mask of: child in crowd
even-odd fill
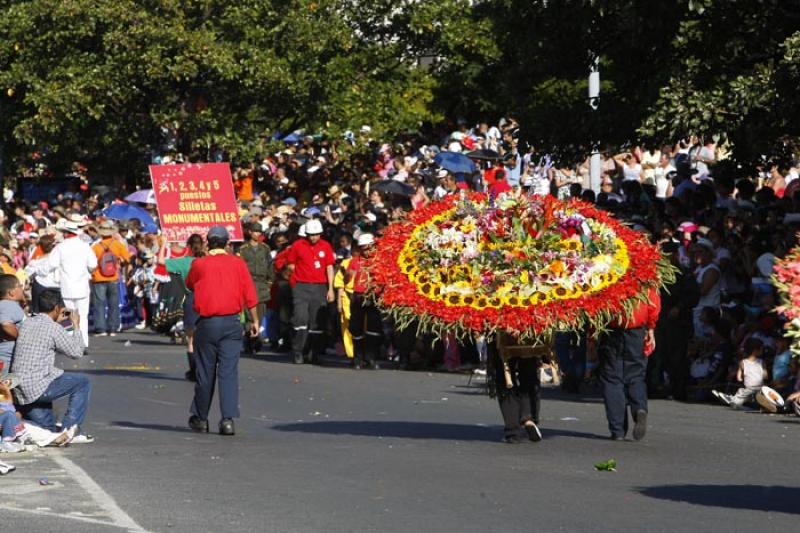
[[[143,329],[147,326],[151,325],[153,314],[158,298],[158,294],[156,286],[154,255],[148,249],[139,255],[136,268],[128,283],[131,288],[135,303],[135,308],[140,321],[136,328]]]
[[[776,335],[774,339],[776,354],[773,361],[771,374],[772,376],[771,384],[773,389],[783,395],[790,391],[793,384],[791,379],[792,377],[790,366],[792,359],[792,353],[790,349],[791,340],[783,335]]]
[[[12,379],[9,373],[0,382],[0,433],[3,437],[0,441],[0,452],[5,453],[16,453],[24,451],[24,445],[16,441],[18,434],[22,432],[24,427],[18,417],[16,411],[8,384]]]
[[[712,393],[722,402],[734,409],[741,408],[746,402],[751,400],[760,390],[767,378],[767,372],[762,359],[764,344],[758,338],[750,337],[745,342],[743,348],[743,357],[740,361],[736,373],[737,382],[742,382],[744,386],[738,389],[733,396],[716,391]]]

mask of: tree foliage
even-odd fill
[[[772,149],[787,135],[797,135],[800,73],[800,3],[796,0],[677,0],[671,3],[622,0],[252,0],[235,2],[203,0],[0,0],[0,145],[8,159],[24,165],[35,151],[56,167],[77,158],[114,175],[142,171],[151,151],[172,144],[180,151],[205,156],[216,145],[237,158],[250,158],[264,150],[272,132],[299,129],[336,135],[369,123],[376,137],[417,129],[423,122],[458,116],[492,119],[514,113],[535,145],[583,150],[594,140],[617,144],[644,138],[664,142],[692,133],[721,135],[741,160],[753,160]],[[602,82],[600,108],[592,113],[587,102],[587,75],[594,56],[599,59]]]
[[[466,20],[469,12],[467,0],[424,1],[348,0],[259,0],[220,2],[213,0],[0,0],[0,88],[0,140],[14,159],[22,164],[32,152],[39,152],[55,164],[79,158],[115,174],[144,168],[150,152],[172,142],[182,151],[205,153],[217,145],[236,157],[249,158],[258,153],[275,130],[287,132],[299,127],[336,133],[368,123],[378,135],[395,133],[440,117],[431,105],[436,71],[416,68],[418,57],[428,54],[457,65],[465,53],[477,56],[492,45],[476,36],[490,32],[462,32],[465,23],[479,28],[488,22]]]

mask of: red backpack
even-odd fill
[[[118,260],[117,258],[106,244],[100,243],[104,250],[98,261],[98,267],[100,274],[104,277],[115,277],[118,273]]]

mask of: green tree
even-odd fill
[[[393,134],[441,117],[431,104],[438,70],[417,68],[417,59],[428,54],[450,64],[464,63],[462,56],[475,58],[491,49],[490,43],[477,37],[490,22],[472,18],[468,0],[375,1],[359,0],[253,0],[245,2],[220,2],[212,0],[0,0],[0,139],[10,160],[24,165],[35,150],[58,169],[75,158],[89,163],[90,168],[116,176],[143,172],[151,150],[158,150],[171,140],[179,151],[204,155],[215,145],[244,160],[261,152],[274,130],[287,132],[299,127],[334,134],[369,123],[378,135]]]

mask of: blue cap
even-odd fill
[[[220,226],[214,226],[208,230],[207,239],[213,238],[212,237],[225,240],[229,240],[229,233],[224,227]]]
[[[293,207],[297,205],[297,201],[294,197],[289,197],[285,199],[282,202],[283,205],[288,205]]]

